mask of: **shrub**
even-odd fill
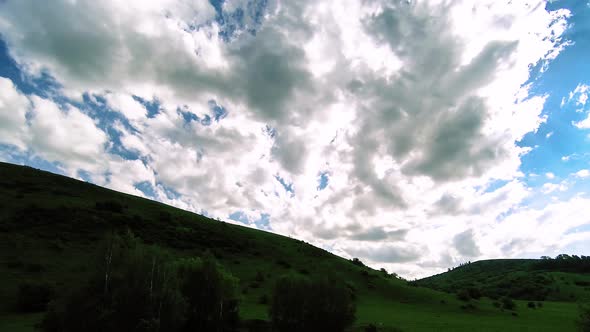
[[[358,258],[354,258],[350,261],[355,265],[356,265],[360,267],[365,267],[366,265]]]
[[[120,203],[116,201],[112,200],[107,200],[109,201],[97,202],[95,204],[95,208],[98,210],[116,213],[122,213],[124,209],[123,205]]]
[[[282,259],[278,259],[276,263],[280,266],[287,269],[291,268],[291,264],[290,264],[286,261]]]
[[[516,304],[511,298],[507,297],[503,297],[501,300],[502,308],[508,310],[515,310],[516,308]]]
[[[270,310],[271,321],[274,329],[281,332],[300,331],[321,331],[332,332],[343,331],[354,322],[356,306],[350,292],[346,287],[335,280],[323,279],[317,279],[313,280],[296,276],[286,276],[279,279],[274,288]]]
[[[54,290],[52,286],[46,283],[38,283],[26,282],[19,285],[17,297],[17,309],[22,312],[35,312],[46,311],[47,305],[54,295]]]
[[[470,298],[476,299],[480,299],[482,295],[480,290],[477,288],[472,287],[467,290],[468,293]]]
[[[349,293],[352,298],[353,301],[355,301],[357,297],[357,292],[356,288],[354,284],[350,282],[345,282],[345,286]]]
[[[376,325],[371,323],[370,324],[366,326],[364,330],[366,331],[364,332],[376,332],[378,331]]]
[[[457,292],[457,298],[462,301],[468,301],[470,300],[470,296],[469,293],[466,289],[462,289]]]
[[[476,308],[476,306],[474,304],[470,303],[462,305],[459,307],[464,310],[475,310]]]
[[[532,309],[535,309],[536,307],[536,306],[535,302],[528,302],[527,306]]]

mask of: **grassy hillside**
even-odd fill
[[[358,305],[355,329],[360,330],[370,322],[378,326],[380,331],[392,331],[395,327],[405,331],[573,331],[578,306],[572,302],[546,302],[542,309],[526,309],[526,302],[517,302],[517,312],[499,310],[487,299],[472,301],[469,306],[454,295],[414,285],[362,266],[300,241],[270,233],[220,222],[198,215],[148,200],[120,193],[79,181],[26,167],[0,163],[0,287],[0,331],[30,331],[43,314],[19,314],[14,311],[18,285],[25,281],[47,281],[62,291],[81,281],[92,268],[95,249],[105,234],[115,231],[129,229],[145,242],[160,245],[179,257],[200,256],[207,250],[211,251],[222,265],[240,280],[241,299],[240,314],[242,319],[267,319],[268,306],[261,300],[270,290],[277,278],[286,273],[306,275],[336,275],[355,289]]]
[[[563,264],[557,264],[558,260],[522,259],[499,259],[497,260],[487,260],[466,264],[447,272],[426,278],[415,282],[417,285],[447,292],[457,292],[461,290],[477,289],[484,296],[495,298],[506,296],[516,299],[540,301],[588,302],[590,298],[590,273],[582,273],[573,271],[569,266],[574,265],[581,266],[580,262],[573,262],[567,266]]]

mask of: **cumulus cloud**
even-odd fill
[[[408,232],[408,230],[403,230],[388,231],[382,228],[377,227],[373,227],[365,230],[355,230],[350,237],[351,239],[359,241],[369,241],[398,240],[402,240]]]
[[[0,77],[0,142],[17,146],[21,150],[26,149],[27,134],[26,123],[26,114],[30,107],[30,103],[28,99],[17,91],[11,80]]]
[[[557,184],[555,183],[545,183],[541,188],[542,192],[546,194],[552,193],[553,192],[557,190],[562,191],[566,191],[568,188],[566,184],[562,182],[562,183]]]
[[[411,261],[416,268],[404,270],[413,275],[434,271],[465,257],[501,255],[497,248],[513,253],[529,250],[527,241],[511,244],[497,238],[507,224],[532,212],[511,214],[531,192],[520,179],[520,158],[529,151],[515,144],[547,119],[541,113],[547,96],[531,96],[526,82],[530,65],[549,63],[565,45],[560,37],[567,25],[568,11],[546,12],[544,2],[501,4],[492,0],[479,3],[427,1],[225,1],[219,14],[207,1],[56,1],[49,3],[25,0],[1,2],[0,26],[11,53],[26,76],[48,73],[62,86],[58,91],[71,101],[63,104],[32,96],[23,96],[7,81],[0,79],[0,136],[2,142],[33,150],[44,158],[88,171],[95,182],[142,196],[135,184],[144,182],[153,187],[159,200],[225,219],[237,210],[253,218],[268,213],[272,231],[301,238],[344,255],[393,265]],[[244,13],[243,23],[222,24],[214,19],[219,15],[228,19],[240,7]],[[329,186],[317,191],[317,174],[329,174]],[[102,105],[89,113],[79,105],[89,98]],[[497,180],[504,184],[493,190],[484,190]],[[166,196],[164,188],[172,188],[179,196]],[[455,246],[456,254],[444,253],[449,244]],[[357,247],[359,242],[370,245],[362,250]],[[111,111],[122,115],[112,120]]]
[[[100,166],[101,156],[104,152],[104,145],[107,140],[106,136],[96,125],[92,119],[74,107],[67,107],[64,111],[51,101],[37,97],[32,97],[33,109],[30,121],[30,130],[32,137],[30,144],[34,151],[45,159],[52,161],[65,161],[70,165],[80,168],[95,169]]]
[[[0,143],[13,145],[24,151],[30,150],[34,154],[48,161],[62,163],[72,170],[82,169],[97,170],[101,169],[101,160],[104,153],[107,136],[96,126],[95,121],[75,107],[69,106],[61,108],[53,101],[35,96],[28,97],[17,91],[12,82],[8,79],[0,78],[0,115],[3,121],[0,127]]]
[[[580,129],[590,129],[590,117],[589,115],[586,119],[576,122],[573,123],[573,125]]]
[[[129,95],[118,93],[111,93],[106,96],[109,105],[114,109],[122,113],[127,119],[132,120],[137,120],[145,118],[147,111],[145,107],[140,103]]]
[[[377,246],[358,248],[351,248],[346,251],[353,255],[351,256],[368,258],[371,262],[380,263],[401,263],[413,261],[419,258],[421,253],[420,248],[412,247],[407,244],[403,246],[395,245]]]
[[[474,257],[480,255],[481,253],[477,244],[475,240],[475,236],[473,230],[469,229],[454,236],[453,241],[454,246],[457,251],[462,255],[466,257]]]
[[[500,250],[499,255],[515,256],[523,252],[541,252],[548,249],[562,248],[572,243],[579,241],[582,234],[575,231],[578,227],[590,223],[590,219],[582,211],[584,204],[590,203],[588,198],[576,196],[570,199],[552,203],[543,208],[536,209],[532,208],[522,208],[506,218],[497,231],[490,239]]]

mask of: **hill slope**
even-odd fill
[[[475,301],[472,307],[467,307],[453,295],[413,285],[371,269],[353,264],[349,261],[303,242],[274,234],[220,222],[195,214],[141,198],[120,193],[76,180],[26,167],[0,163],[0,285],[0,331],[30,331],[40,315],[21,315],[13,312],[18,284],[26,280],[47,281],[62,289],[81,281],[92,266],[93,253],[100,239],[108,232],[129,229],[146,242],[158,244],[178,256],[201,256],[205,250],[210,250],[225,268],[239,278],[242,295],[240,315],[243,319],[267,319],[267,306],[260,301],[262,295],[268,295],[275,280],[285,273],[309,275],[335,274],[356,290],[358,301],[356,329],[374,322],[384,331],[396,327],[406,331],[471,331],[474,327],[486,331],[502,331],[532,329],[536,331],[573,330],[577,306],[569,303],[547,303],[542,310],[519,309],[517,317],[494,308],[490,300]],[[556,321],[560,322],[559,329],[551,328]]]
[[[416,281],[417,285],[447,292],[456,292],[463,289],[477,289],[481,295],[493,298],[505,296],[517,299],[541,301],[545,300],[554,301],[590,301],[590,273],[586,272],[587,259],[573,258],[561,254],[559,259],[500,259],[479,261],[460,266],[450,271]]]

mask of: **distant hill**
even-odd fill
[[[566,301],[573,302],[590,300],[590,257],[561,255],[554,259],[507,259],[485,260],[462,265],[447,272],[413,282],[417,285],[447,292],[455,292],[466,289],[475,289],[483,296],[494,298],[505,296],[516,299],[541,301],[545,300],[554,301]]]
[[[479,280],[470,272],[478,263],[418,282],[413,284],[340,257],[301,241],[271,233],[221,222],[156,202],[106,189],[95,185],[31,168],[4,163],[0,163],[0,331],[31,331],[44,313],[22,315],[14,310],[19,284],[28,281],[41,281],[53,284],[60,293],[81,282],[93,267],[95,252],[100,240],[107,234],[129,229],[146,243],[156,244],[178,257],[199,256],[209,250],[225,268],[238,278],[241,295],[240,316],[242,320],[267,320],[268,305],[266,300],[275,281],[284,274],[297,274],[305,276],[333,275],[346,282],[356,295],[357,307],[356,331],[363,331],[368,324],[373,324],[381,331],[471,331],[475,328],[484,331],[573,331],[578,306],[570,302],[546,302],[544,309],[528,310],[525,302],[517,302],[516,313],[495,308],[491,300],[470,301],[469,305],[457,298],[442,280],[449,283],[456,277],[461,280]],[[574,275],[564,274],[565,282],[560,284],[562,295],[580,287],[564,283],[573,282]],[[482,262],[483,274],[491,274],[489,263]],[[512,262],[515,274],[526,262]],[[447,293],[418,286],[422,285],[451,292]],[[560,274],[549,275],[561,281]],[[572,300],[565,296],[559,300]]]

